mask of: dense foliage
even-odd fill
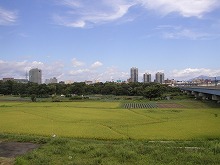
[[[75,95],[90,95],[94,94],[111,95],[116,95],[120,96],[124,95],[131,96],[143,96],[150,99],[153,98],[160,97],[165,93],[172,93],[179,92],[181,91],[177,88],[169,87],[170,86],[154,83],[125,83],[117,84],[119,83],[110,82],[102,83],[102,82],[89,85],[86,84],[82,82],[76,82],[72,84],[48,84],[50,85],[42,84],[30,83],[30,82],[26,84],[19,83],[12,81],[5,81],[7,82],[0,81],[0,94],[8,95],[12,95],[31,96],[35,95],[38,97],[47,97],[55,94],[60,95],[64,95],[66,96],[74,94]]]

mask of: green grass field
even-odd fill
[[[59,102],[29,102],[24,100],[20,101],[13,97],[13,101],[2,100],[0,103],[0,141],[10,141],[31,142],[41,144],[41,147],[24,155],[16,157],[15,159],[0,157],[0,164],[33,165],[46,165],[44,164],[63,165],[71,164],[78,165],[166,165],[183,165],[187,164],[192,165],[197,164],[218,165],[220,161],[220,105],[210,102],[205,102],[188,99],[167,101],[150,102],[146,100],[138,101],[119,101],[115,102],[111,101]],[[144,104],[151,109],[143,108]],[[132,106],[125,108],[127,103]],[[143,107],[138,110],[133,107]],[[160,107],[170,107],[171,108],[157,108]],[[52,137],[55,133],[56,137]]]
[[[51,137],[44,137],[33,135],[4,135],[0,134],[0,140],[8,141],[31,142],[37,143],[41,145],[41,147],[16,158],[17,159],[12,159],[0,158],[0,164],[32,165],[101,165],[178,165],[215,165],[219,165],[220,159],[220,140],[204,140],[182,141],[157,141],[135,140],[102,140],[86,139]]]
[[[74,102],[61,102],[57,103],[51,102],[10,102],[4,101],[0,102],[0,133],[25,134],[32,135],[51,136],[55,134],[58,137],[90,138],[95,139],[128,139],[163,140],[181,140],[204,139],[216,139],[220,138],[220,108],[216,107],[212,107],[208,104],[192,100],[183,100],[179,101],[171,101],[171,102],[182,106],[185,108],[165,108],[143,109],[127,109],[123,108],[122,102],[101,102],[96,101]]]

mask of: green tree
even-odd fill
[[[102,94],[107,95],[111,94],[116,95],[116,88],[117,88],[115,83],[105,83],[104,86],[101,91]]]
[[[160,96],[162,96],[162,92],[158,86],[150,86],[146,88],[145,88],[143,92],[143,96],[151,100],[152,100],[152,98],[162,97]]]

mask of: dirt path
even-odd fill
[[[10,158],[0,157],[0,165],[14,165],[15,162],[15,158]]]

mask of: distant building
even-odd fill
[[[164,83],[164,73],[158,72],[157,72],[155,76],[155,81],[156,83],[160,83],[160,84]]]
[[[165,82],[164,83],[170,86],[176,86],[174,85],[178,82],[176,80],[172,79],[171,80],[167,79],[163,81]]]
[[[29,71],[29,81],[32,82],[40,84],[42,84],[42,71],[40,69],[36,68],[32,69]]]
[[[14,81],[16,81],[18,83],[28,83],[28,79],[14,79]]]
[[[56,77],[54,77],[50,79],[50,82],[53,83],[57,83],[58,82]]]
[[[151,74],[147,73],[146,72],[143,76],[143,82],[146,83],[150,83],[151,81]]]
[[[14,81],[14,78],[3,78],[3,80],[2,78],[3,82],[10,81]]]
[[[45,79],[45,84],[48,84],[46,85],[50,84],[50,79]]]
[[[87,81],[86,79],[85,83],[86,85],[90,85],[93,84],[93,81]]]
[[[64,81],[60,81],[59,84],[65,84],[65,82]]]
[[[45,80],[45,84],[54,84],[58,82],[56,78],[57,77],[52,77],[54,78],[47,79]]]
[[[65,84],[73,84],[75,82],[71,80],[67,80],[66,82],[65,80]]]
[[[116,80],[116,83],[121,84],[121,83],[125,83],[127,81],[122,80],[118,79],[120,80]]]
[[[133,82],[138,82],[138,68],[134,67],[133,66],[130,70],[130,77],[131,75],[130,79],[131,77],[130,81]]]
[[[28,83],[28,80],[26,79],[22,79],[8,78],[3,78],[3,82],[9,81],[13,81],[19,83]]]
[[[131,82],[131,78],[129,78],[128,80],[127,78],[127,83]]]

